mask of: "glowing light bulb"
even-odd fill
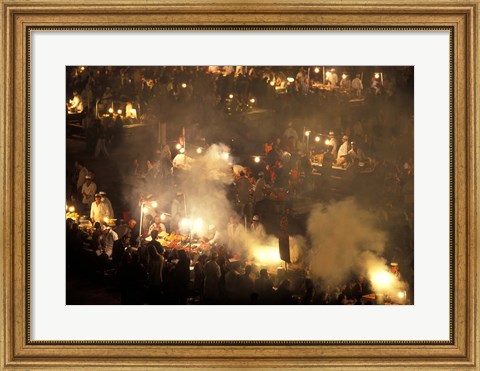
[[[274,86],[275,84],[276,83],[272,80],[270,83],[271,86]]]
[[[250,101],[251,103],[255,103],[255,99],[253,98],[251,98]]]
[[[254,161],[256,163],[260,163],[261,160],[259,156],[255,156]]]
[[[160,218],[163,222],[166,218],[166,215],[162,213],[160,216]]]
[[[122,110],[120,108],[118,111],[117,109],[117,114],[120,115],[122,114]]]
[[[374,77],[377,79],[381,76],[380,75],[379,73],[375,73]]]
[[[327,146],[330,145],[330,140],[328,139],[324,141],[326,142],[325,143]]]
[[[70,206],[68,209],[68,211],[72,213],[75,212],[75,207],[74,206]]]
[[[143,207],[143,211],[144,213],[148,212],[148,207],[144,206],[146,207]]]
[[[182,83],[181,87],[182,85],[182,88],[186,88],[187,86],[187,84],[186,83]]]
[[[108,111],[111,115],[114,111],[114,109],[113,108],[109,108]]]
[[[203,227],[203,223],[202,219],[198,218],[194,221],[193,226],[193,230],[197,232],[198,232],[202,231]]]
[[[392,280],[392,275],[389,273],[385,271],[380,271],[372,274],[372,281],[373,285],[377,287],[379,289],[386,289],[391,284]]]
[[[177,145],[176,143],[176,149],[179,150],[183,147],[178,143]]]
[[[325,75],[327,76],[325,77],[330,77],[331,76],[331,72],[329,71],[327,71]]]
[[[316,142],[320,142],[320,137],[318,136],[316,136],[315,139]]]
[[[346,79],[347,75],[346,74],[342,74],[342,79]]]
[[[151,205],[154,209],[155,208],[158,206],[158,203],[154,201],[152,203],[151,201]]]
[[[233,94],[229,94],[229,98],[231,99],[235,96]]]
[[[320,70],[317,66],[314,70],[315,73],[319,73],[320,71]]]
[[[308,136],[306,137],[310,136],[311,131],[305,131],[305,136]]]
[[[202,148],[200,147],[198,148],[197,149],[197,153],[200,154],[202,153]]]

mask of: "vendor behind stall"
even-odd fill
[[[159,233],[163,232],[166,233],[166,228],[164,224],[162,222],[161,224],[161,219],[159,215],[157,215],[154,217],[154,221],[150,226],[148,231],[148,235],[151,235],[154,230],[158,232]]]
[[[105,222],[105,218],[109,218],[110,217],[107,205],[101,201],[102,197],[99,193],[95,195],[95,200],[91,205],[90,217],[92,222],[93,223],[94,223],[98,222],[102,224]]]
[[[214,245],[221,244],[221,234],[217,229],[215,225],[211,224],[209,227],[209,228],[206,238],[207,236],[208,241],[206,242],[213,246]]]
[[[85,178],[85,182],[82,186],[81,192],[83,197],[82,201],[82,205],[83,203],[87,211],[88,209],[95,200],[95,196],[97,187],[96,185],[92,180],[92,176],[90,175],[86,175]]]
[[[357,160],[360,162],[364,162],[368,161],[368,158],[364,153],[358,146],[356,143],[352,141],[351,144],[352,147],[349,152],[348,150],[348,155],[351,159],[353,161]]]
[[[110,199],[106,196],[106,192],[102,191],[98,192],[101,196],[101,200],[106,206],[108,210],[109,218],[113,218],[114,217],[114,213]]]
[[[73,93],[73,99],[71,99],[67,105],[69,113],[79,113],[83,112],[83,102],[81,97],[76,90]]]

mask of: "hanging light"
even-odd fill
[[[108,111],[110,114],[113,114],[114,110],[113,108],[109,108]]]
[[[255,103],[255,99],[253,98],[251,98],[250,101],[251,103]]]
[[[316,142],[320,142],[320,137],[318,136],[316,136],[315,139]]]
[[[229,94],[229,98],[232,99],[233,99],[234,95],[233,94]]]
[[[311,131],[309,130],[307,131],[305,131],[305,136],[308,136],[306,137],[310,136]]]
[[[377,79],[381,76],[380,75],[379,73],[375,73],[374,77]]]
[[[254,162],[256,163],[260,163],[261,160],[259,156],[255,156],[254,158]]]
[[[314,70],[315,73],[319,73],[320,71],[320,70],[317,66]]]
[[[122,114],[122,110],[120,108],[118,111],[117,109],[117,114],[120,115]]]
[[[197,153],[200,154],[202,153],[202,148],[200,147],[198,148],[197,149]]]
[[[187,84],[185,83],[183,83],[181,84],[182,88],[186,88],[187,86]]]

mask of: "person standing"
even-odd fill
[[[346,157],[349,150],[348,136],[344,135],[342,138],[342,143],[338,151],[337,157],[336,158],[336,162],[339,163],[343,162],[344,158]]]
[[[248,218],[251,214],[251,197],[252,185],[248,179],[245,175],[245,172],[241,171],[239,175],[240,175],[239,179],[235,183],[237,194],[237,198],[240,216]]]
[[[266,197],[266,193],[267,187],[264,176],[264,172],[262,171],[263,172],[259,172],[257,181],[256,182],[253,196],[254,198],[254,213],[258,214],[262,214],[265,210]]]
[[[331,146],[332,146],[332,148],[331,152],[335,159],[337,156],[338,144],[333,131],[330,131],[328,137],[328,145]]]
[[[256,238],[260,240],[264,240],[266,237],[266,232],[264,227],[262,223],[260,223],[260,219],[258,215],[254,215],[252,221],[252,223],[250,227],[250,230]]]
[[[187,304],[188,288],[190,280],[190,259],[187,255],[186,250],[178,250],[178,257],[179,259],[174,269],[174,277],[177,300],[177,304],[183,304]]]
[[[185,215],[184,198],[184,197],[183,193],[179,192],[177,192],[175,197],[171,205],[171,216],[173,220],[177,215],[181,217]]]
[[[105,254],[107,255],[109,259],[111,259],[113,251],[113,247],[114,243],[118,240],[118,236],[110,227],[106,227],[104,231],[104,235],[103,242],[105,250]]]
[[[106,196],[106,192],[102,191],[98,193],[101,195],[101,202],[103,202],[105,204],[108,211],[108,217],[110,218],[114,218],[114,213],[110,199],[107,197]]]
[[[362,96],[363,89],[363,86],[361,78],[360,79],[361,75],[359,74],[357,74],[355,79],[353,80],[351,84],[353,91],[357,98]]]
[[[81,192],[83,198],[82,199],[82,203],[84,206],[87,211],[91,206],[95,199],[96,191],[97,187],[96,185],[92,180],[92,176],[90,175],[86,175],[85,178],[85,182],[82,187]]]
[[[232,252],[239,252],[242,246],[244,240],[245,234],[245,229],[244,225],[239,223],[237,214],[235,214],[230,217],[230,221],[227,225],[227,245]]]
[[[101,201],[101,197],[99,193],[95,195],[95,200],[91,205],[90,216],[92,223],[93,224],[97,222],[101,223],[102,225],[105,221],[105,218],[109,218],[110,216],[106,204]]]
[[[75,160],[76,178],[76,189],[79,195],[81,195],[82,191],[83,184],[84,184],[86,180],[86,176],[89,175],[88,169],[84,165],[83,161],[77,160],[76,162]]]
[[[210,259],[205,266],[204,296],[205,302],[207,304],[218,304],[220,297],[220,286],[221,270],[219,265],[217,262],[218,258],[218,254],[215,252],[213,252]]]
[[[154,230],[158,232],[158,233],[165,232],[166,234],[166,228],[164,224],[162,222],[161,224],[161,219],[159,215],[156,215],[154,218],[154,222],[151,224],[148,230],[148,235],[151,235]]]

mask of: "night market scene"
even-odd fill
[[[86,66],[66,66],[65,114],[66,136],[66,193],[65,197],[66,305],[414,305],[414,66]]]

